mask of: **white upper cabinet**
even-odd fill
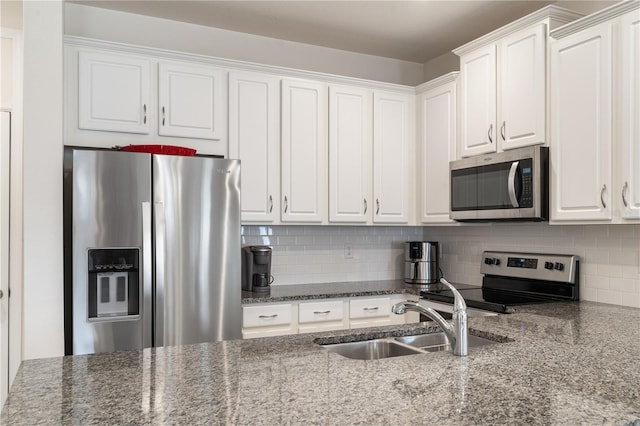
[[[621,2],[552,32],[551,57],[551,115],[551,220],[556,222],[627,223],[640,219],[640,69],[640,2]]]
[[[546,81],[547,31],[545,23],[517,33],[507,37],[499,43],[498,61],[500,65],[498,90],[499,94],[497,127],[499,127],[498,136],[499,146],[504,150],[546,142]]]
[[[281,82],[281,174],[281,209],[283,222],[300,222],[323,223],[327,221],[327,174],[328,164],[327,160],[328,92],[326,84],[313,81],[286,79]]]
[[[454,72],[426,84],[423,92],[418,94],[419,140],[418,159],[420,176],[419,217],[421,223],[449,223],[453,222],[450,218],[450,183],[449,162],[456,159],[456,122],[457,78],[459,73]]]
[[[547,6],[454,50],[460,57],[460,130],[458,158],[547,143],[547,37],[550,30],[574,20],[581,16],[569,10],[554,6]]]
[[[159,78],[158,110],[159,122],[158,135],[191,138],[220,140],[224,138],[225,132],[226,107],[225,102],[226,98],[223,79],[226,78],[226,72],[217,68],[205,66],[198,66],[187,64],[161,62],[159,66]]]
[[[621,204],[622,217],[626,219],[640,219],[640,213],[640,13],[636,11],[628,14],[621,19],[621,62],[621,109],[622,115],[620,153],[619,157],[621,162],[619,185],[614,191],[620,191],[618,199]]]
[[[496,130],[496,107],[497,103],[496,86],[496,46],[491,44],[461,57],[461,108],[460,112],[461,126],[461,156],[469,156],[497,151]]]
[[[606,220],[612,217],[611,196],[612,192],[611,165],[612,139],[612,64],[611,60],[612,46],[612,27],[610,23],[605,23],[557,41],[552,44],[551,59],[551,137],[553,141],[551,152],[551,220]]]
[[[508,36],[496,43],[482,47],[461,57],[461,156],[463,157],[521,147],[545,142],[546,92],[546,42],[547,32],[545,24],[540,24]]]
[[[242,163],[241,171],[242,193],[241,203],[242,209],[241,218],[242,222],[278,223],[280,213],[280,78],[268,75],[253,73],[231,71],[229,75],[229,158],[240,159]]]
[[[150,104],[149,96],[150,78],[150,61],[131,55],[82,51],[78,54],[78,127],[82,129],[147,134],[150,129],[148,115]]]
[[[409,219],[409,182],[410,170],[409,166],[410,116],[411,103],[409,95],[392,92],[374,91],[373,150],[373,223],[407,223]]]
[[[346,222],[365,223],[369,222],[371,205],[372,151],[372,137],[373,119],[372,90],[358,88],[332,85],[329,89],[329,218],[330,222]]]

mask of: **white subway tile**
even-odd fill
[[[622,305],[623,299],[623,294],[619,292],[609,290],[597,289],[597,302],[611,304]]]
[[[611,265],[599,264],[597,270],[598,268],[598,275],[606,277],[618,278],[622,277],[622,267],[619,265]]]
[[[608,277],[596,276],[592,276],[586,275],[583,282],[585,286],[589,288],[602,289],[610,289],[610,278]]]

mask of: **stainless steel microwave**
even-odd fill
[[[498,153],[476,156],[450,162],[450,217],[457,221],[543,221],[548,219],[548,177],[549,173],[548,160],[548,147],[532,146]]]

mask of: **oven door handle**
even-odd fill
[[[519,204],[516,193],[515,189],[515,185],[516,173],[519,165],[519,161],[514,161],[511,165],[508,178],[508,194],[511,204],[514,208],[518,208]]]

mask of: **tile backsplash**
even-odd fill
[[[418,227],[322,226],[242,226],[242,245],[268,245],[273,247],[272,273],[275,277],[274,285],[303,284],[348,281],[402,279],[404,272],[404,242],[411,240],[439,241],[442,246],[441,268],[447,278],[454,282],[481,285],[480,261],[483,250],[516,250],[530,252],[575,254],[581,257],[580,282],[580,299],[640,308],[640,225],[590,225],[554,226],[542,224],[499,224],[464,226]]]

